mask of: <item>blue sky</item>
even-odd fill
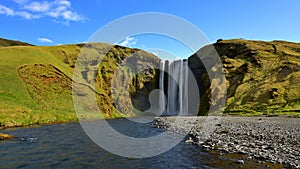
[[[0,37],[11,39],[15,39],[31,43],[37,45],[50,45],[78,43],[87,41],[92,34],[105,25],[114,20],[127,15],[143,12],[160,12],[172,14],[187,20],[198,27],[207,37],[211,42],[215,42],[219,38],[226,39],[239,38],[261,40],[283,40],[300,42],[300,0],[294,0],[285,1],[281,0],[212,0],[163,0],[161,1],[155,0],[69,0],[1,0],[0,3]],[[161,49],[172,53],[178,57],[186,57],[193,52],[179,44],[165,38],[147,36],[124,37],[124,41],[119,43],[128,46],[149,49]]]

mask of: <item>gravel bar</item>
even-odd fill
[[[300,168],[300,118],[278,117],[232,117],[226,116],[224,117],[158,117],[153,124],[153,127],[160,128],[169,131],[187,135],[186,139],[186,143],[192,143],[198,145],[207,150],[216,150],[225,153],[245,154],[250,159],[257,159],[273,163],[283,164],[288,167],[295,168]],[[210,132],[205,132],[205,131],[213,130]]]

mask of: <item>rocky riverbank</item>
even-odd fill
[[[187,143],[192,143],[198,145],[207,150],[216,150],[221,152],[219,153],[225,153],[244,154],[247,159],[254,159],[276,163],[283,164],[288,167],[296,168],[300,168],[300,118],[274,117],[216,117],[212,118],[200,117],[160,117],[153,123],[153,127],[161,128],[169,131],[187,135],[186,140]],[[207,136],[208,130],[215,130]],[[202,139],[206,134],[206,140]],[[212,124],[214,126],[207,127]],[[243,163],[243,160],[238,162]]]

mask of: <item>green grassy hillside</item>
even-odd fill
[[[225,72],[227,88],[228,86],[225,113],[231,114],[248,115],[279,115],[281,114],[299,116],[300,108],[300,91],[299,87],[300,79],[300,44],[296,43],[281,41],[263,42],[265,41],[252,41],[240,39],[233,40],[220,40],[213,45],[216,50],[223,65],[222,71]],[[208,92],[202,94],[200,113],[206,112],[207,108],[210,104],[210,95],[209,90],[210,86],[207,82],[207,74],[197,74],[196,74]],[[209,59],[207,48],[203,48],[190,58],[189,59],[194,70],[202,64],[196,57],[201,56],[205,59]],[[196,71],[201,72],[201,70]]]
[[[61,86],[61,83],[55,82],[49,82],[49,84],[43,83],[42,77],[44,73],[45,78],[52,73],[56,75],[54,67],[60,70],[60,78],[72,77],[72,68],[63,62],[60,57],[56,52],[61,51],[78,54],[80,50],[79,46],[73,45],[68,46],[46,47],[24,46],[0,47],[0,103],[1,107],[0,112],[1,125],[7,126],[24,125],[36,123],[49,123],[59,121],[75,120],[76,117],[72,108],[71,97],[66,98],[62,98],[63,94],[57,97],[52,96],[60,92],[58,91],[51,93],[50,89]],[[59,100],[61,101],[68,102],[68,104],[56,104],[56,110],[46,106],[46,104],[51,105]],[[66,88],[70,89],[71,81],[65,81],[69,84]],[[66,114],[71,117],[62,117],[61,113]],[[63,111],[68,108],[68,112]],[[64,106],[68,106],[65,109]]]
[[[74,109],[72,98],[72,81],[74,66],[84,44],[77,45],[67,45],[46,47],[30,46],[10,46],[0,47],[0,126],[19,126],[40,123],[50,123],[72,121],[77,119]],[[101,112],[105,118],[110,118],[126,116],[128,114],[123,114],[115,108],[111,99],[111,90],[108,82],[113,76],[116,69],[129,54],[140,50],[98,43],[100,44],[88,44],[87,52],[100,55],[106,61],[97,66],[93,60],[86,59],[88,70],[85,72],[99,71],[96,84],[98,92],[97,99]],[[143,52],[144,58],[153,58],[159,60],[154,55]],[[111,51],[107,53],[102,53],[108,49]],[[89,77],[83,77],[87,82]]]
[[[19,41],[10,40],[6,39],[0,38],[0,47],[11,46],[34,46],[32,45],[31,44]]]

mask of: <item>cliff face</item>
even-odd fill
[[[225,113],[240,113],[263,114],[279,114],[282,112],[296,112],[300,110],[300,91],[298,87],[300,80],[300,44],[281,41],[266,42],[260,41],[252,41],[242,40],[221,40],[214,44],[213,45],[218,54],[223,66],[223,72],[225,73],[227,90],[226,101],[226,106]],[[189,58],[190,66],[196,77],[199,81],[199,86],[203,87],[200,93],[202,94],[201,100],[200,113],[205,113],[210,105],[210,94],[206,92],[211,88],[211,84],[208,79],[207,72],[198,57],[206,53],[205,58],[210,57],[206,47],[201,49],[194,55]],[[207,68],[209,69],[215,65],[213,64]]]
[[[134,116],[134,109],[142,111],[147,110],[150,106],[148,99],[150,92],[157,87],[158,83],[157,79],[159,71],[155,70],[159,65],[160,59],[152,54],[146,52],[138,49],[133,49],[120,46],[111,46],[109,49],[101,51],[97,45],[91,45],[88,47],[86,46],[85,52],[89,53],[91,49],[97,51],[100,56],[100,60],[92,60],[86,59],[85,68],[80,74],[87,83],[95,86],[97,93],[96,97],[99,109],[103,113],[105,117],[115,117],[114,114],[120,116]],[[95,82],[90,81],[95,77]]]

